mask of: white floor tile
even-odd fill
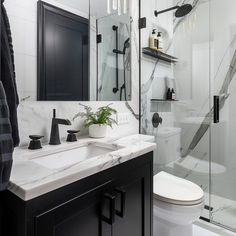
[[[226,230],[218,226],[211,224],[208,223],[203,221],[198,221],[194,224],[193,229],[193,236],[236,236],[236,233]]]
[[[193,236],[219,236],[219,234],[211,232],[205,229],[198,226],[194,225],[193,230]]]

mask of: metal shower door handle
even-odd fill
[[[214,112],[214,123],[219,123],[220,118],[219,115],[220,110],[219,107],[219,103],[220,97],[218,96],[214,96],[214,108],[213,106]]]

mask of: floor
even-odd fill
[[[231,232],[224,229],[218,226],[213,225],[203,221],[198,221],[194,224],[193,231],[193,236],[236,236],[236,233]]]

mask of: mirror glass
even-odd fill
[[[19,96],[21,101],[123,101],[131,99],[131,54],[130,25],[129,0],[47,0],[43,1],[31,0],[5,0],[4,4],[8,14],[12,33],[15,61],[16,78]]]
[[[93,58],[97,60],[97,62],[91,60],[91,65],[97,64],[97,79],[92,81],[97,81],[97,99],[102,101],[107,100],[114,100],[123,101],[131,99],[131,46],[130,34],[131,36],[129,1],[125,0],[111,0],[113,1],[105,0],[91,0],[90,22],[91,26],[91,40],[93,40],[93,35],[97,35],[96,47],[92,47],[91,54],[91,59]]]

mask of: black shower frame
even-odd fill
[[[142,73],[141,64],[141,51],[142,53],[141,46],[141,30],[142,30],[140,26],[141,14],[141,0],[139,0],[139,18],[138,22],[139,28],[139,116],[138,114],[139,120],[139,132],[141,135],[141,115],[142,117],[141,112],[141,99],[142,101],[141,92],[141,71]]]

